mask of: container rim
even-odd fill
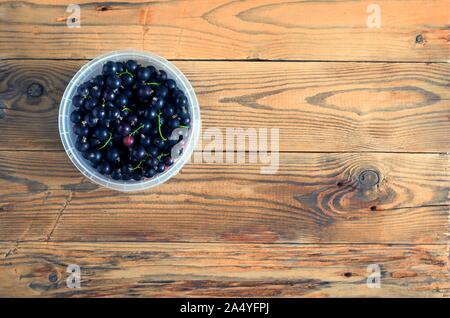
[[[201,122],[199,106],[197,98],[191,84],[182,72],[174,65],[164,58],[155,54],[149,52],[136,50],[119,50],[106,53],[98,56],[82,66],[69,82],[65,90],[60,103],[58,122],[58,126],[61,139],[65,151],[72,162],[83,175],[93,182],[101,186],[111,189],[124,192],[141,191],[157,186],[165,182],[177,174],[189,159],[197,145],[200,133],[201,126]],[[168,72],[170,78],[174,79],[186,95],[188,100],[192,118],[188,140],[184,144],[183,152],[173,165],[155,177],[147,180],[139,181],[129,181],[121,182],[107,177],[99,173],[87,163],[86,159],[82,158],[81,154],[75,149],[69,112],[74,91],[94,65],[102,64],[108,60],[121,61],[129,59],[133,59],[133,57],[143,59],[150,65]],[[88,74],[89,78],[99,74]]]

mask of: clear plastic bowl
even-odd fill
[[[198,142],[201,123],[199,105],[196,95],[191,85],[185,76],[171,63],[162,57],[143,51],[124,50],[110,52],[97,57],[86,64],[76,73],[66,88],[60,104],[59,117],[58,123],[60,136],[65,150],[70,159],[80,172],[90,180],[95,183],[110,189],[127,192],[134,191],[142,191],[161,184],[165,182],[177,174],[190,157]],[[76,136],[73,132],[72,127],[73,125],[70,120],[70,113],[75,109],[72,105],[72,98],[76,93],[78,86],[95,76],[101,74],[102,70],[103,64],[110,60],[115,61],[124,61],[133,59],[143,66],[152,65],[157,69],[163,70],[167,73],[168,77],[176,81],[177,85],[186,95],[188,99],[191,116],[191,124],[189,130],[187,141],[185,141],[183,152],[181,156],[175,160],[174,164],[165,171],[152,178],[139,181],[134,181],[114,180],[97,172],[83,156],[75,148]]]

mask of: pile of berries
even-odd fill
[[[134,180],[139,181],[145,178],[151,178],[164,171],[173,164],[174,160],[171,155],[172,148],[182,139],[182,135],[176,140],[168,139],[175,128],[190,128],[191,120],[189,109],[188,100],[184,92],[178,88],[175,81],[167,77],[167,73],[152,66],[142,66],[132,59],[125,62],[117,62],[109,61],[104,64],[101,74],[82,84],[77,89],[77,94],[72,99],[72,104],[75,109],[70,115],[70,119],[73,124],[73,131],[77,136],[75,147],[91,164],[100,173],[116,180]]]

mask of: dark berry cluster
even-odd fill
[[[171,155],[172,148],[180,140],[168,140],[173,130],[180,127],[189,128],[191,123],[191,118],[188,105],[188,100],[184,92],[178,88],[176,82],[168,77],[165,71],[156,69],[152,66],[143,66],[132,60],[124,62],[117,62],[109,61],[104,64],[101,74],[82,84],[77,89],[77,94],[72,99],[72,103],[75,109],[70,115],[70,119],[73,124],[73,131],[77,135],[76,148],[101,174],[109,176],[116,180],[134,180],[138,181],[144,178],[151,178],[167,169],[174,161]]]

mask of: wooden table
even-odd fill
[[[0,296],[78,297],[93,296],[283,296],[448,297],[450,293],[449,262],[449,173],[450,129],[449,0],[307,1],[170,1],[112,0],[106,4],[80,0],[81,28],[67,28],[66,21],[71,13],[65,11],[72,0],[1,1],[0,11]],[[127,48],[148,50],[168,58],[188,76],[198,95],[204,128],[279,128],[279,170],[275,175],[260,174],[261,163],[189,163],[180,174],[162,186],[141,193],[121,194],[101,188],[86,180],[71,164],[60,143],[57,121],[60,99],[68,82],[81,65],[103,52]],[[81,289],[66,286],[68,264],[81,266]],[[380,267],[381,288],[370,288],[366,283],[375,263]],[[367,27],[376,11],[371,3],[379,4],[381,27]]]

